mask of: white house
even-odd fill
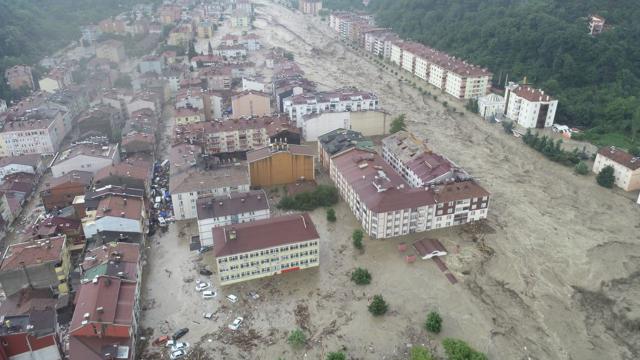
[[[119,162],[119,148],[118,144],[110,144],[105,146],[94,144],[76,144],[65,150],[60,152],[51,167],[53,177],[60,177],[74,170],[90,172],[95,174],[99,170],[105,167],[113,165]]]
[[[209,196],[203,197],[197,200],[197,210],[199,235],[202,246],[214,246],[213,241],[212,228],[265,219],[270,218],[270,211],[268,199],[265,192],[263,190],[241,193],[234,193],[222,196]]]
[[[555,118],[558,101],[545,94],[542,90],[533,88],[527,85],[521,85],[512,82],[506,87],[504,114],[519,125],[525,128],[544,128],[552,126]]]
[[[610,166],[614,169],[615,185],[626,191],[640,190],[640,157],[636,157],[618,148],[612,146],[599,149],[593,167],[593,172],[597,174],[606,166]]]
[[[478,97],[478,114],[486,119],[493,118],[497,114],[502,114],[504,107],[504,97],[497,94],[490,93],[490,94],[484,96]]]

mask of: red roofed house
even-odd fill
[[[599,149],[594,162],[593,172],[597,174],[606,166],[610,166],[614,168],[615,185],[626,191],[631,191],[640,189],[640,157],[636,157],[622,150],[612,146]]]
[[[127,159],[120,163],[107,167],[101,169],[94,175],[94,187],[103,187],[107,185],[121,186],[125,186],[129,188],[133,188],[149,190],[152,176],[152,163],[142,160],[133,160]]]
[[[144,153],[153,153],[155,149],[155,145],[156,141],[154,134],[148,134],[135,131],[123,136],[121,143],[121,148],[122,152],[127,154]]]
[[[40,194],[44,206],[47,211],[50,211],[57,208],[60,209],[72,205],[75,196],[82,195],[89,189],[93,176],[92,172],[73,170],[65,175],[45,181],[44,189]]]
[[[0,359],[5,360],[37,359],[56,360],[63,359],[60,350],[61,347],[58,334],[58,330],[57,317],[55,308],[46,308],[42,309],[31,309],[27,314],[11,314],[1,313],[3,322],[0,326]]]
[[[139,198],[113,195],[109,195],[101,199],[96,210],[86,211],[86,217],[82,219],[84,233],[87,239],[92,238],[100,243],[117,240],[141,241],[143,235],[146,231],[147,222],[143,200]]]
[[[542,90],[533,88],[528,85],[523,85],[511,82],[505,89],[505,103],[504,114],[510,119],[514,121],[524,128],[543,128],[552,126],[554,122],[558,101],[552,98]]]
[[[213,228],[214,251],[221,285],[225,285],[284,273],[307,268],[319,266],[319,235],[309,215],[305,213],[284,216],[222,227]]]

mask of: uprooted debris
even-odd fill
[[[296,318],[296,322],[299,328],[303,330],[309,330],[310,316],[308,306],[302,303],[298,303],[298,304],[295,309],[294,312]]]
[[[238,330],[240,331],[227,331],[226,329],[210,336],[206,337],[211,338],[215,341],[218,341],[224,344],[229,344],[234,345],[244,352],[249,352],[253,350],[258,344],[258,342],[263,342],[263,336],[254,329],[249,329],[246,331]]]

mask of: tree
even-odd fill
[[[405,121],[406,115],[404,114],[400,114],[400,115],[393,119],[390,126],[390,132],[391,134],[396,133],[403,130],[406,130],[406,126]]]
[[[380,316],[384,314],[388,311],[388,306],[382,295],[374,295],[372,302],[368,305],[368,309],[371,314],[375,316]]]
[[[355,229],[352,234],[352,238],[353,246],[357,249],[362,250],[363,248],[363,242],[362,242],[364,234],[362,230],[360,229]]]
[[[433,356],[431,354],[428,349],[422,346],[413,346],[411,350],[410,356],[410,360],[433,360]]]
[[[585,175],[589,173],[589,169],[588,165],[584,162],[580,161],[579,163],[575,165],[574,169],[575,173],[581,175]]]
[[[475,350],[462,340],[447,338],[442,343],[448,360],[488,360],[486,355]]]
[[[346,355],[342,352],[330,352],[329,354],[328,352],[326,359],[329,360],[346,360]]]
[[[465,104],[465,108],[470,111],[477,114],[479,111],[478,104],[478,100],[476,99],[471,99]]]
[[[328,208],[326,212],[326,217],[327,221],[331,222],[335,222],[337,220],[336,217],[335,210],[332,208]]]
[[[132,80],[130,76],[126,74],[122,74],[114,81],[113,85],[118,88],[124,88],[131,89],[132,87]]]
[[[507,134],[512,134],[512,132],[514,128],[514,123],[511,121],[502,121],[502,125],[504,130]]]
[[[426,330],[435,334],[440,333],[442,326],[442,319],[439,313],[434,311],[431,311],[428,315],[426,320],[425,325]]]
[[[296,348],[302,347],[306,342],[306,336],[303,331],[299,329],[294,329],[296,330],[291,331],[288,336],[287,341],[290,345]]]
[[[188,45],[188,56],[189,60],[190,60],[198,55],[195,49],[195,45],[193,41],[190,41]]]
[[[371,280],[371,275],[368,271],[367,269],[358,267],[352,272],[351,276],[351,280],[357,284],[358,285],[365,285],[370,284]]]
[[[629,153],[635,157],[640,157],[640,147],[638,146],[634,146],[629,149]]]
[[[612,188],[615,182],[614,168],[611,166],[605,166],[598,174],[596,177],[596,181],[600,186],[608,188]]]

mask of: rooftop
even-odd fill
[[[290,153],[292,155],[317,156],[316,148],[310,146],[281,143],[272,143],[267,146],[256,150],[251,150],[247,152],[247,160],[249,163],[257,161],[271,156],[272,154],[286,152]]]
[[[228,166],[222,166],[213,170],[208,170],[193,168],[170,176],[170,183],[169,188],[171,194],[200,191],[209,191],[213,189],[225,187],[236,187],[240,185],[245,185],[250,183],[247,167],[243,165],[230,165]]]
[[[174,126],[174,139],[178,142],[184,141],[188,138],[201,137],[210,137],[218,133],[225,132],[231,132],[235,131],[265,129],[268,136],[273,136],[285,130],[297,133],[300,130],[291,124],[287,115],[279,115],[275,116],[267,116],[235,119],[224,121],[208,121],[190,124]]]
[[[111,144],[107,145],[83,143],[74,145],[62,151],[56,160],[53,165],[55,165],[72,158],[83,155],[93,157],[109,159],[113,159],[117,153],[118,149],[118,144]]]
[[[547,94],[545,94],[543,90],[534,88],[528,85],[524,85],[512,83],[509,87],[513,93],[520,97],[532,102],[544,101],[545,102],[553,101],[554,99]]]
[[[35,168],[41,160],[41,154],[31,154],[29,155],[9,156],[0,158],[0,167],[17,164],[22,165],[31,166]]]
[[[70,333],[89,323],[95,322],[105,324],[114,324],[130,326],[133,320],[133,309],[135,301],[135,295],[136,283],[120,279],[116,277],[101,276],[93,281],[81,285],[76,302],[76,306],[70,326]]]
[[[359,132],[351,130],[341,129],[337,129],[318,137],[318,140],[322,147],[329,155],[333,155],[346,149],[354,147],[366,149],[373,149],[373,142],[365,137]]]
[[[266,194],[263,190],[240,193],[233,193],[223,196],[210,196],[201,198],[197,200],[197,212],[199,220],[228,216],[255,211],[265,210],[269,209],[269,203]]]
[[[61,185],[75,182],[83,184],[88,187],[91,183],[94,175],[90,172],[81,171],[73,170],[68,173],[60,177],[52,178],[45,183],[45,189],[53,189]]]
[[[136,220],[140,220],[142,216],[143,202],[140,198],[132,198],[114,195],[109,195],[100,200],[96,212],[96,219],[109,216],[112,217],[118,217]]]
[[[278,217],[246,223],[214,228],[212,231],[214,240],[214,250],[216,257],[226,256],[234,254],[238,254],[256,250],[269,248],[282,245],[307,241],[318,239],[319,235],[308,213],[303,213]]]
[[[0,266],[0,271],[9,271],[18,269],[24,266],[38,265],[43,263],[52,262],[60,262],[63,250],[66,240],[66,236],[59,236],[46,239],[38,240],[15,244],[8,247],[3,257],[2,263]]]
[[[138,180],[145,182],[150,180],[152,176],[152,163],[141,160],[137,161],[127,159],[117,164],[105,167],[99,170],[96,173],[94,177],[94,182],[99,183],[100,181],[112,176],[119,177],[125,177]]]
[[[612,146],[610,147],[604,147],[599,149],[598,154],[610,159],[615,162],[633,171],[640,168],[640,157],[636,157],[618,148]]]
[[[378,100],[377,95],[373,93],[359,90],[354,88],[344,88],[331,91],[327,91],[311,93],[310,92],[304,93],[290,97],[289,100],[295,105],[300,105],[310,103],[326,103],[340,101],[369,100]]]

